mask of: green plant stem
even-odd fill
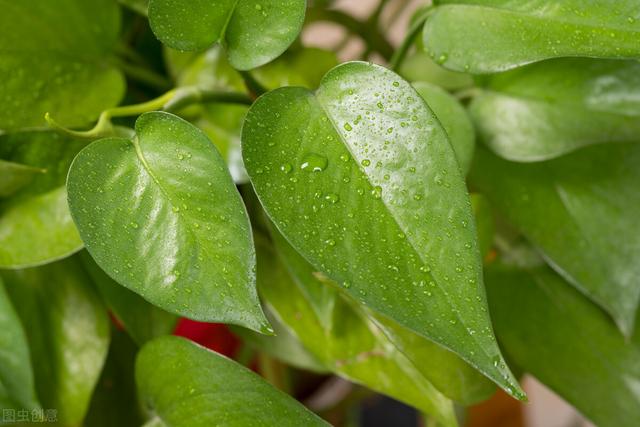
[[[142,103],[112,108],[102,112],[95,126],[87,131],[75,131],[64,127],[57,123],[48,112],[44,118],[52,128],[60,132],[77,138],[92,139],[113,135],[114,131],[111,119],[115,117],[122,117],[139,115],[146,112],[157,110],[162,110],[170,112],[175,112],[189,105],[197,103],[230,103],[250,105],[252,101],[247,95],[239,93],[210,91],[192,87],[173,89],[156,98]]]
[[[391,58],[394,48],[386,38],[379,32],[378,28],[374,27],[367,21],[361,21],[341,11],[316,7],[310,7],[307,11],[307,22],[324,21],[330,21],[342,26],[352,34],[361,37],[365,42],[370,50],[377,52],[387,60]]]
[[[281,363],[264,352],[260,352],[258,355],[258,362],[260,371],[263,377],[270,383],[279,389],[289,394],[291,390],[286,366]]]
[[[240,71],[240,74],[248,91],[250,92],[251,98],[255,100],[255,99],[269,90],[262,85],[262,84],[258,82],[252,74],[248,71]]]
[[[133,64],[128,63],[118,58],[116,61],[116,65],[130,78],[153,88],[160,90],[166,90],[171,87],[171,83],[168,79],[161,75],[156,73],[148,68]]]
[[[390,59],[390,67],[393,71],[397,71],[402,64],[410,48],[413,44],[416,38],[421,32],[424,25],[428,17],[432,13],[432,9],[427,9],[410,27],[401,44]]]

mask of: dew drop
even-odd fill
[[[326,169],[328,163],[327,158],[321,155],[315,153],[311,153],[306,155],[300,167],[303,170],[310,172],[320,172]]]

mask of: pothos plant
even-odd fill
[[[636,0],[551,1],[441,0],[417,10],[400,46],[390,44],[380,22],[383,10],[399,2],[382,1],[369,19],[361,20],[332,8],[330,1],[278,0],[35,0],[0,0],[0,269],[0,404],[3,422],[54,421],[63,426],[135,425],[162,426],[326,425],[323,419],[292,397],[291,368],[338,376],[416,407],[436,425],[455,426],[465,418],[462,408],[489,398],[498,386],[519,401],[527,399],[517,380],[524,372],[533,374],[600,426],[635,426],[640,418],[640,342],[635,326],[640,291],[640,2]],[[365,42],[364,60],[339,64],[335,52],[305,46],[298,37],[304,26],[319,21],[333,21]],[[243,348],[233,360],[172,334],[178,318],[231,325]]]

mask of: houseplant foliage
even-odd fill
[[[330,410],[302,405],[298,391],[307,371],[323,379],[332,374],[415,407],[435,425],[456,426],[464,422],[464,408],[490,398],[499,388],[516,400],[527,400],[518,380],[524,372],[535,376],[599,426],[635,426],[640,418],[640,342],[636,325],[640,288],[640,155],[638,118],[640,114],[640,2],[634,0],[565,1],[441,0],[415,11],[403,42],[394,48],[382,26],[383,12],[399,2],[383,0],[365,21],[333,8],[332,1],[276,0],[110,0],[0,1],[0,280],[0,423],[54,421],[59,425],[240,426],[322,425],[342,419],[355,406],[344,403]],[[339,63],[337,52],[304,45],[300,32],[317,21],[332,21],[366,44],[361,60]],[[179,319],[228,325],[241,342],[241,351],[227,357],[172,335]]]

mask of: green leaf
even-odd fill
[[[637,391],[640,380],[640,336],[636,335],[630,343],[617,332],[615,326],[605,314],[578,292],[546,267],[529,272],[491,268],[486,273],[487,292],[497,334],[509,358],[551,388],[599,426],[606,427],[634,427],[640,417],[640,396]]]
[[[83,425],[94,427],[140,427],[144,422],[140,405],[137,397],[134,368],[135,359],[138,348],[125,332],[112,329],[112,340],[106,361],[92,398],[90,406]]]
[[[8,130],[45,125],[44,114],[49,111],[58,122],[66,126],[83,125],[96,118],[102,110],[117,105],[124,93],[125,81],[119,70],[112,65],[111,52],[120,31],[120,12],[117,3],[111,0],[60,0],[53,2],[46,0],[0,0],[0,26],[3,30],[0,39],[0,99],[4,103],[0,115],[0,130]]]
[[[423,38],[425,49],[436,61],[449,69],[474,73],[488,73],[502,71],[526,64],[546,59],[563,57],[640,58],[640,5],[634,0],[603,0],[586,2],[582,0],[565,0],[560,3],[550,1],[472,0],[438,0],[439,5],[425,23]]]
[[[493,215],[489,201],[483,194],[471,194],[471,200],[477,227],[478,237],[478,243],[482,257],[484,258],[489,252],[492,246],[495,232],[495,227]]]
[[[66,190],[64,184],[69,166],[76,154],[87,143],[60,136],[52,132],[24,132],[0,136],[0,158],[45,171],[34,176],[29,183],[16,192],[9,198],[0,201],[0,268],[24,268],[44,264],[70,255],[82,248],[82,242],[70,215],[66,199]]]
[[[76,426],[81,424],[87,410],[91,396],[106,357],[109,343],[109,321],[106,311],[92,287],[90,279],[83,269],[78,257],[72,257],[65,260],[37,268],[2,272],[7,291],[26,331],[29,344],[32,364],[35,374],[37,392],[43,408],[56,408],[60,426]]]
[[[298,35],[302,27],[306,6],[306,0],[151,0],[149,4],[149,18],[152,30],[159,40],[170,47],[180,50],[202,50],[217,42],[224,43],[231,64],[237,69],[246,70],[260,66],[276,58],[288,48]]]
[[[631,334],[640,296],[637,279],[640,275],[640,264],[634,261],[640,254],[640,231],[638,220],[640,201],[637,185],[640,180],[640,144],[622,143],[591,146],[562,157],[546,162],[527,164],[513,163],[500,159],[484,149],[478,151],[470,176],[471,182],[487,196],[495,207],[536,245],[553,268],[572,284],[605,309],[615,320],[621,330],[627,335]]]
[[[88,253],[83,251],[80,255],[84,266],[97,288],[105,303],[117,319],[122,323],[124,327],[137,344],[141,346],[147,341],[162,335],[168,335],[174,331],[177,321],[177,317],[151,304],[135,293],[120,285],[105,273],[95,262]]]
[[[522,398],[520,390],[503,361],[491,329],[482,282],[480,259],[469,197],[454,154],[444,130],[417,92],[397,75],[381,67],[363,62],[352,62],[336,67],[328,73],[315,93],[302,88],[289,87],[276,90],[261,97],[250,109],[243,130],[243,157],[253,185],[268,214],[282,233],[314,266],[340,285],[354,297],[410,329],[454,351],[513,394]]]
[[[0,183],[0,198],[10,196],[18,190],[26,185],[37,175],[47,171],[18,163],[10,162],[4,160],[0,160],[0,175],[3,179]]]
[[[34,409],[40,407],[35,393],[33,373],[30,361],[29,349],[26,336],[21,322],[4,288],[2,279],[0,276],[0,409]]]
[[[441,87],[447,90],[458,90],[470,87],[474,84],[473,78],[468,74],[461,73],[448,70],[440,66],[425,53],[421,51],[416,51],[411,55],[407,56],[401,65],[397,73],[408,81],[419,82],[427,82]]]
[[[497,75],[490,79],[486,88],[471,102],[470,111],[483,141],[495,152],[505,158],[518,161],[535,161],[553,158],[587,145],[609,142],[639,141],[640,125],[640,63],[631,61],[572,58],[547,61]]]
[[[434,415],[445,425],[456,424],[451,403],[445,396],[466,403],[474,402],[488,397],[494,390],[493,384],[451,352],[384,317],[373,313],[338,291],[338,286],[308,264],[275,230],[272,234],[280,259],[274,254],[272,249],[258,241],[258,278],[259,290],[265,302],[309,350],[318,356],[329,369],[342,376],[394,397]]]
[[[233,323],[263,332],[268,332],[268,324],[260,308],[255,287],[255,258],[249,221],[244,206],[220,156],[206,136],[193,125],[169,113],[154,112],[141,115],[136,122],[136,135],[135,139],[109,138],[95,142],[81,151],[72,164],[67,183],[70,210],[88,251],[99,266],[120,284],[139,294],[152,303],[170,312],[196,320]]]
[[[468,173],[475,148],[475,134],[473,125],[464,107],[451,95],[439,87],[425,82],[418,82],[411,84],[420,95],[431,109],[440,122],[447,135],[455,154],[463,176]]]
[[[160,424],[169,427],[205,427],[216,425],[239,427],[260,425],[265,426],[327,426],[327,424],[292,398],[272,386],[249,370],[218,353],[212,352],[182,338],[168,336],[155,339],[144,346],[136,359],[136,379],[140,396],[150,413],[154,415]]]

